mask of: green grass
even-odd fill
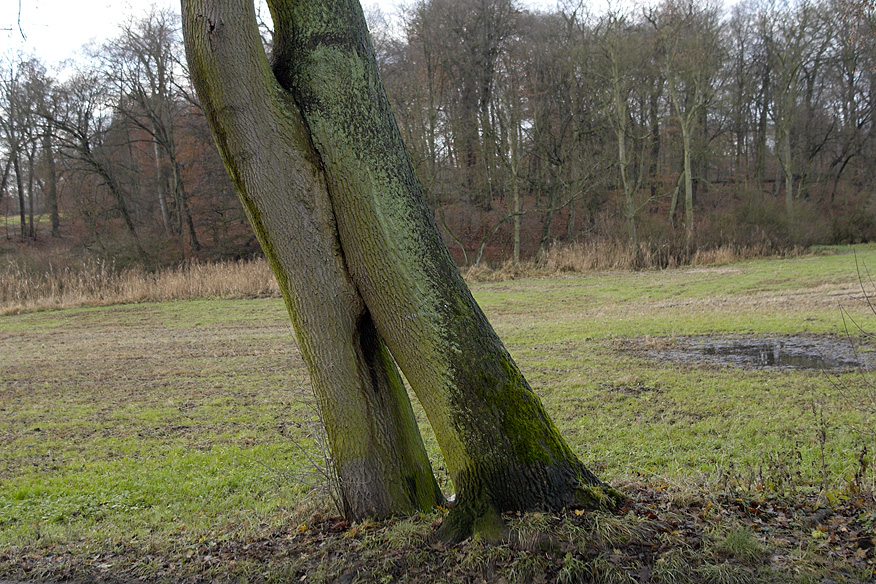
[[[187,562],[187,551],[210,540],[243,541],[285,528],[294,535],[320,484],[319,459],[308,380],[280,299],[194,301],[49,311],[0,317],[0,565],[21,577],[19,557],[65,552],[80,577],[106,562],[92,559],[116,548],[156,557],[155,564],[137,563],[136,574],[168,574],[166,563]],[[649,337],[655,342],[671,342],[672,336],[763,334],[845,334],[840,305],[872,331],[876,322],[862,298],[853,255],[846,249],[796,259],[751,261],[722,267],[599,274],[472,285],[474,294],[571,445],[588,465],[611,483],[668,486],[681,497],[708,492],[760,492],[772,496],[846,496],[872,416],[854,406],[857,394],[868,389],[855,371],[835,378],[820,372],[766,371],[663,362],[641,355],[628,340]],[[700,565],[703,581],[732,581],[740,575],[721,563],[724,556],[757,565],[765,548],[743,524],[714,535],[714,562]],[[581,566],[582,548],[559,554],[554,572],[565,581],[605,563],[604,581],[611,581],[617,567],[609,557]],[[376,540],[383,546],[417,546],[430,533],[428,517],[424,523],[392,525]],[[549,560],[525,550],[502,563],[506,581],[524,581]],[[280,569],[273,558],[218,572],[201,562],[199,577],[248,577]],[[417,407],[432,460],[443,486],[449,487],[432,433]],[[858,261],[876,267],[876,249],[857,247]],[[669,554],[653,568],[655,574],[682,561]]]

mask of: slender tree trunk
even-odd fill
[[[556,211],[556,189],[552,186],[548,188],[546,205],[546,209],[542,214],[542,229],[536,256],[538,260],[543,259],[551,240],[551,230],[552,224]]]
[[[483,163],[483,190],[481,206],[485,211],[492,211],[493,186],[492,167],[493,167],[492,154],[495,144],[495,138],[493,134],[488,113],[485,109],[489,106],[483,106],[479,111],[479,121],[481,128],[481,138],[480,142],[481,152],[481,159]]]
[[[13,168],[16,178],[17,195],[19,204],[20,232],[22,238],[27,238],[27,226],[25,202],[23,183],[21,174],[19,149],[13,147],[11,154],[13,162]]]
[[[617,163],[620,176],[624,200],[623,199],[624,216],[627,221],[627,235],[631,245],[635,248],[637,244],[636,239],[636,208],[633,199],[633,187],[628,173],[630,162],[627,153],[627,97],[621,84],[621,75],[616,55],[613,51],[611,55],[612,89],[612,105],[611,112],[613,117],[614,135],[617,145]]]
[[[84,160],[103,181],[115,202],[124,224],[134,244],[140,259],[146,260],[147,255],[142,246],[136,227],[125,198],[125,193],[113,175],[112,171],[102,162],[93,156],[89,144],[81,144],[81,152],[84,156]]]
[[[614,128],[618,156],[617,160],[623,198],[623,208],[627,226],[627,233],[630,244],[635,249],[637,245],[637,238],[635,216],[634,187],[629,176],[629,167],[630,163],[626,145],[627,134],[628,114],[627,95],[622,83],[622,75],[618,61],[617,48],[613,46],[610,55],[611,63],[612,101],[611,114],[613,118],[612,124]]]
[[[36,195],[34,187],[35,182],[34,161],[36,153],[36,144],[34,143],[28,153],[28,209],[29,213],[28,220],[28,237],[31,239],[36,239],[36,230],[34,221],[35,209],[37,205]]]
[[[188,203],[188,198],[184,183],[182,179],[182,173],[179,162],[176,157],[175,153],[175,149],[171,149],[171,154],[170,158],[173,175],[174,190],[177,194],[177,198],[179,202],[181,217],[188,231],[191,249],[195,252],[200,251],[201,247],[195,228],[192,216]]]
[[[512,221],[513,243],[512,259],[515,264],[519,263],[520,259],[520,232],[521,226],[520,203],[519,174],[519,124],[516,107],[516,103],[510,106],[511,110],[511,114],[509,138],[511,175],[511,192],[513,217]]]
[[[694,231],[693,186],[692,175],[690,127],[683,122],[681,126],[682,131],[683,149],[684,179],[685,203],[685,223],[686,235],[689,243],[692,238]]]
[[[6,194],[9,174],[12,164],[12,160],[7,159],[4,169],[2,180],[0,180],[0,201],[8,201]],[[9,218],[8,207],[8,203],[4,207],[3,211],[5,232],[6,240],[10,239],[8,224]]]
[[[757,124],[758,129],[757,134],[755,170],[755,182],[762,193],[764,189],[766,173],[767,142],[768,122],[767,103],[763,102],[761,106],[760,114]],[[763,83],[769,84],[769,77],[765,76]],[[764,100],[766,95],[766,90],[761,95]]]
[[[172,237],[172,230],[167,201],[167,191],[165,178],[165,174],[162,167],[158,141],[153,138],[153,153],[156,171],[157,183],[157,194],[160,212],[165,235],[168,237]]]
[[[681,184],[684,179],[684,171],[683,168],[676,180],[669,208],[668,217],[672,228],[674,229],[676,225],[675,220],[681,185]]]
[[[55,238],[60,237],[60,219],[58,199],[57,180],[57,174],[52,141],[52,127],[51,122],[47,122],[48,126],[42,138],[42,148],[46,161],[47,179],[47,191],[46,202],[48,206],[51,220],[51,236]]]
[[[628,236],[630,244],[635,248],[637,245],[637,238],[635,218],[635,208],[633,187],[628,175],[628,167],[629,163],[626,150],[626,133],[623,128],[619,127],[615,129],[618,148],[618,159],[620,176],[624,199],[624,215],[626,219]]]
[[[784,174],[785,190],[785,200],[786,212],[789,217],[793,216],[794,200],[795,196],[794,189],[794,182],[792,162],[792,155],[790,135],[790,127],[785,127],[782,132],[781,150],[780,163]]]
[[[348,0],[268,1],[276,28],[274,70],[281,84],[291,91],[303,115],[328,178],[341,244],[353,279],[372,315],[377,327],[423,405],[438,440],[457,493],[457,501],[442,529],[443,538],[464,538],[474,530],[491,536],[501,529],[499,511],[589,506],[613,501],[620,494],[607,488],[581,464],[559,433],[471,295],[444,246],[410,162],[384,92],[360,5]]]
[[[659,105],[660,93],[658,89],[662,84],[661,78],[650,95],[649,104],[650,131],[651,139],[650,144],[651,148],[648,174],[650,186],[650,193],[652,198],[657,197],[657,179],[661,146],[661,139],[659,121]]]
[[[357,519],[367,516],[382,517],[428,509],[444,501],[432,472],[404,386],[370,313],[349,276],[320,163],[296,106],[272,76],[258,33],[253,3],[230,0],[182,0],[183,29],[192,79],[227,168],[281,288],[313,386],[326,429],[345,516]]]

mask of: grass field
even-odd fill
[[[443,511],[410,520],[352,526],[333,517],[325,498],[308,381],[280,299],[201,300],[45,311],[0,317],[0,577],[176,581],[334,581],[477,581],[495,575],[495,581],[715,582],[870,581],[874,578],[874,394],[862,372],[762,370],[657,360],[642,348],[668,346],[687,336],[798,335],[845,340],[844,309],[866,330],[876,330],[876,321],[863,295],[852,251],[836,249],[787,260],[758,260],[717,267],[599,274],[474,284],[472,291],[574,449],[603,478],[631,493],[625,513],[511,518],[518,539],[496,548],[474,542],[446,549],[430,536]],[[443,487],[451,491],[433,437],[424,422],[422,431]],[[858,248],[857,261],[876,269],[876,248]]]

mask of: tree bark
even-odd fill
[[[157,195],[164,233],[168,237],[172,236],[172,230],[167,201],[167,192],[165,174],[163,170],[158,140],[153,138],[153,158],[154,156]]]
[[[144,248],[143,248],[127,203],[125,199],[125,193],[114,176],[111,169],[103,162],[97,159],[91,151],[90,146],[86,143],[82,143],[82,153],[84,156],[84,161],[91,166],[94,171],[103,181],[116,203],[116,208],[119,212],[137,250],[139,257],[144,260],[148,257]],[[82,138],[87,141],[87,136]]]
[[[520,260],[521,230],[520,180],[519,174],[520,160],[519,148],[520,126],[517,114],[516,104],[511,104],[511,121],[509,133],[511,182],[511,191],[513,222],[513,243],[512,260],[514,264],[518,264]],[[569,225],[570,233],[574,215],[570,214]]]
[[[187,229],[191,248],[194,253],[200,251],[201,247],[194,224],[193,218],[188,205],[188,196],[182,176],[182,170],[176,152],[175,146],[172,137],[169,142],[168,149],[172,173],[173,187],[178,203],[181,224],[184,223]],[[182,224],[180,227],[180,234],[182,234]]]
[[[14,145],[10,154],[12,158],[14,171],[16,178],[17,195],[19,206],[20,228],[20,233],[22,238],[27,238],[27,224],[25,203],[23,183],[21,174],[20,151],[16,145]]]
[[[34,221],[35,209],[37,205],[35,189],[34,188],[35,178],[34,159],[36,155],[36,143],[31,142],[30,149],[27,153],[28,163],[28,238],[36,240],[36,230]]]
[[[680,124],[682,133],[683,153],[685,205],[685,232],[689,244],[694,233],[693,183],[692,176],[691,151],[691,139],[690,135],[691,131],[689,121],[685,121]]]
[[[281,288],[303,356],[310,373],[320,412],[325,424],[345,515],[350,518],[381,517],[428,509],[444,501],[432,472],[402,380],[348,272],[338,238],[333,213],[318,159],[296,107],[272,75],[259,37],[253,3],[228,0],[182,0],[183,30],[192,79],[227,168]]]
[[[42,143],[43,155],[45,156],[47,177],[47,204],[49,208],[51,223],[51,236],[55,238],[60,237],[60,220],[58,200],[57,175],[54,151],[52,143],[52,126],[51,121],[46,121],[48,126],[42,136]]]
[[[661,146],[660,121],[659,103],[662,84],[662,79],[658,79],[655,83],[649,98],[649,113],[651,145],[648,176],[650,185],[650,194],[652,199],[656,199],[657,195],[657,179]]]
[[[457,501],[442,529],[444,539],[459,540],[476,531],[489,537],[497,535],[500,511],[583,507],[614,502],[620,494],[604,485],[584,467],[563,439],[471,295],[445,248],[410,162],[381,83],[361,8],[356,0],[269,0],[275,26],[274,71],[282,86],[290,90],[304,118],[327,177],[341,243],[351,275],[386,342],[425,409],[440,446],[457,493]]]

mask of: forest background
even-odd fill
[[[624,257],[622,268],[681,265],[710,250],[732,249],[745,254],[781,253],[814,245],[870,241],[876,238],[874,87],[876,80],[876,10],[865,0],[743,1],[729,8],[702,0],[669,0],[650,6],[593,13],[582,3],[566,2],[549,11],[527,8],[513,0],[421,0],[404,5],[392,18],[374,8],[367,14],[386,90],[413,161],[449,248],[460,267],[522,261],[543,262],[558,250],[588,249],[603,257]],[[0,211],[4,221],[0,252],[17,275],[63,269],[95,259],[116,270],[258,256],[258,246],[219,158],[188,80],[176,13],[156,7],[131,17],[109,41],[89,49],[87,59],[50,69],[35,56],[6,54],[0,74]],[[271,50],[270,21],[261,22],[267,52]]]

